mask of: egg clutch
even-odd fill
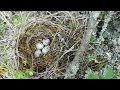
[[[42,55],[43,55],[47,54],[50,49],[49,43],[50,45],[50,41],[47,37],[46,39],[43,39],[42,42],[40,42],[36,43],[36,52],[35,50],[34,55],[36,58]]]

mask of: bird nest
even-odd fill
[[[56,37],[55,36],[55,32],[56,34],[59,30],[60,32],[60,28],[59,28],[55,26],[44,24],[39,23],[39,24],[32,25],[26,28],[26,29],[24,33],[25,34],[21,34],[19,40],[19,44],[18,48],[19,54],[19,68],[21,69],[25,68],[30,69],[31,67],[35,69],[35,71],[40,72],[46,71],[44,70],[49,67],[50,67],[50,65],[54,63],[56,59],[55,58],[59,52],[60,50],[60,48],[58,48],[58,42]],[[50,50],[47,54],[43,55],[40,57],[36,57],[35,58],[34,53],[36,49],[36,43],[41,42],[44,38],[48,38],[50,41]]]

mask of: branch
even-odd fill
[[[75,76],[79,68],[79,63],[83,61],[83,58],[82,60],[83,56],[84,52],[85,52],[90,40],[93,30],[97,29],[96,28],[97,22],[96,23],[97,17],[94,17],[93,19],[93,14],[99,13],[98,14],[99,16],[100,12],[90,12],[90,18],[88,20],[88,27],[83,36],[83,39],[82,39],[80,47],[79,47],[77,52],[76,53],[75,57],[66,70],[65,77],[64,79],[71,78],[75,78]]]

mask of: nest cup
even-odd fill
[[[54,25],[42,23],[37,23],[33,25],[32,24],[23,31],[25,32],[21,34],[19,40],[18,46],[19,56],[19,68],[22,69],[30,69],[31,67],[35,69],[34,70],[38,72],[42,72],[45,71],[46,68],[48,68],[55,62],[56,58],[56,57],[59,53],[58,43],[54,38],[55,33],[59,32],[61,29],[58,27]],[[37,58],[34,55],[35,50],[36,52],[36,43],[41,42],[42,42],[43,38],[44,39],[47,38],[50,40],[50,45],[49,43],[50,49],[50,51],[48,53]]]

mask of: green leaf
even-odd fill
[[[101,13],[102,16],[107,16],[108,15],[108,11],[104,11],[102,12]]]
[[[104,79],[104,76],[100,74],[99,77],[99,79]]]
[[[60,48],[64,48],[64,46],[65,46],[63,42],[60,43]]]
[[[105,79],[112,79],[114,75],[114,71],[113,71],[112,67],[109,67],[105,68],[105,73],[104,71],[105,74],[104,75]]]
[[[24,23],[27,19],[27,17],[23,16],[22,17],[22,23]]]
[[[99,63],[98,66],[98,70],[101,70],[105,64],[106,63]]]
[[[22,23],[26,21],[27,18],[25,16],[15,15],[11,18],[13,19],[13,24],[16,25],[22,24]]]
[[[25,73],[21,71],[16,71],[13,76],[14,79],[25,79],[26,77],[25,78]]]
[[[24,78],[23,75],[24,74],[19,72],[18,77],[20,79]]]
[[[88,59],[90,61],[96,61],[96,57],[94,56],[89,56]]]
[[[88,72],[87,79],[99,79],[99,76],[95,73],[90,72],[89,74]]]
[[[16,15],[14,15],[13,18],[13,22],[14,24],[18,24],[22,21],[21,20],[20,16]]]
[[[117,76],[117,79],[120,79],[120,76]]]
[[[32,76],[31,73],[33,74],[34,72],[32,68],[31,69],[21,70],[16,71],[13,76],[14,79],[26,79],[31,77]]]
[[[103,11],[100,13],[100,17],[99,15],[100,19],[104,20],[102,19],[106,18],[104,17],[108,15],[108,11]]]
[[[90,41],[91,44],[94,44],[97,40],[95,36],[91,36]]]

